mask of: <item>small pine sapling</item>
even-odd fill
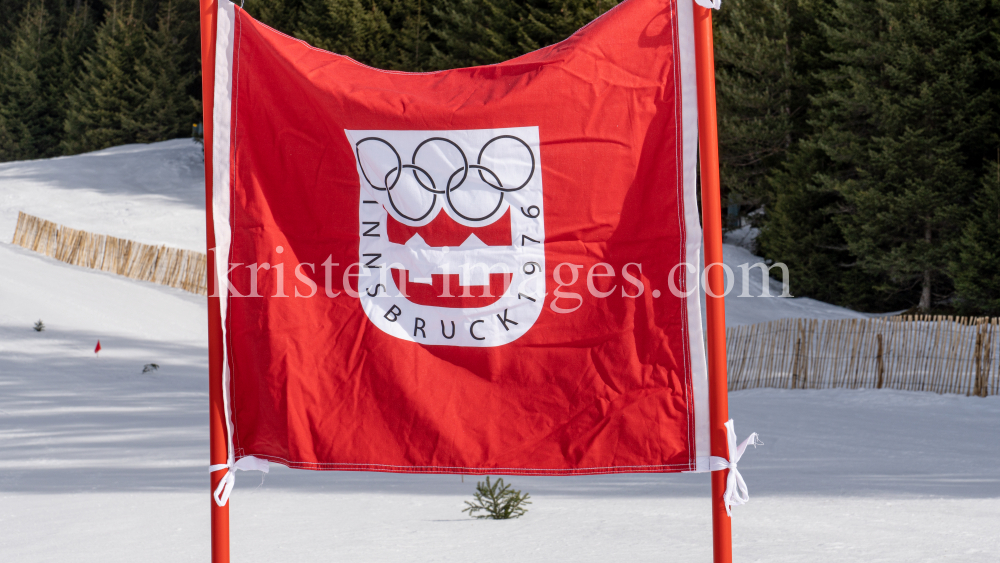
[[[46,327],[45,326],[42,320],[38,320],[34,325],[34,329],[36,332],[40,332],[44,331]]]
[[[149,363],[151,364],[145,364],[143,368],[142,373],[148,373],[159,369],[159,365],[154,363]]]
[[[512,490],[510,485],[505,485],[501,477],[492,484],[487,476],[486,483],[478,482],[474,496],[475,502],[466,501],[467,508],[463,509],[463,512],[469,512],[470,516],[479,519],[504,519],[519,518],[527,512],[525,505],[532,504],[528,500],[529,494],[518,491]],[[479,514],[482,510],[486,514]]]

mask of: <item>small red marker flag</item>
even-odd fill
[[[98,340],[94,351],[96,355],[101,349],[101,345],[99,340]]]

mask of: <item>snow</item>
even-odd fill
[[[206,561],[208,554],[207,397],[204,299],[182,291],[72,266],[0,242],[0,559],[7,561]],[[729,403],[739,437],[758,431],[766,445],[747,452],[739,466],[750,488],[751,503],[733,510],[735,561],[828,562],[995,561],[1000,547],[1000,453],[1000,399],[879,390],[759,390],[732,392]],[[639,475],[509,479],[533,498],[527,516],[513,521],[476,521],[460,512],[476,485],[473,477],[294,471],[273,464],[262,485],[258,472],[240,473],[231,502],[233,560],[436,561],[709,561],[712,553],[707,474]],[[76,157],[0,165],[0,240],[9,239],[18,208],[71,227],[200,250],[203,231],[199,148],[186,140],[145,146],[128,146]],[[835,318],[857,314],[809,299],[736,298],[727,303],[728,322],[756,322],[781,315]],[[726,246],[726,264],[754,260],[743,248]],[[161,179],[143,181],[142,169],[158,171]],[[39,334],[30,327],[41,318],[48,328]],[[140,373],[147,363],[158,363],[158,371]],[[92,351],[100,338],[103,350],[97,358]]]
[[[868,315],[805,297],[794,297],[782,298],[782,286],[779,280],[769,279],[767,293],[772,297],[764,297],[764,282],[760,266],[749,268],[762,263],[761,259],[742,247],[730,244],[723,244],[723,262],[733,273],[732,291],[726,295],[726,327],[752,324],[787,318],[832,319],[867,318]],[[749,273],[748,286],[744,288],[744,271]],[[702,287],[701,295],[704,309],[705,293]],[[790,282],[790,288],[794,291],[794,278]],[[780,271],[776,269],[771,271],[780,277]]]
[[[11,241],[19,211],[77,229],[134,240],[148,244],[159,244],[205,252],[204,181],[202,146],[189,138],[158,143],[126,145],[79,155],[38,160],[0,163],[0,240]]]

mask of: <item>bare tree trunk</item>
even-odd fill
[[[418,9],[416,19],[416,44],[415,49],[414,69],[415,71],[419,64],[420,31],[420,24],[421,16],[422,0],[418,0]]]
[[[877,336],[877,377],[876,388],[880,390],[883,386],[884,380],[883,338],[880,332]]]
[[[976,326],[977,333],[974,352],[975,374],[974,388],[972,392],[972,396],[986,397],[986,381],[985,381],[982,358],[983,346],[983,331],[981,327]]]
[[[922,290],[918,307],[920,311],[926,313],[930,310],[931,304],[931,270],[925,270],[923,275]]]
[[[930,269],[925,269],[923,273],[922,290],[918,307],[922,312],[927,313],[931,307],[931,275],[932,273]],[[932,238],[931,227],[929,223],[925,227],[925,240],[928,244],[928,251]]]

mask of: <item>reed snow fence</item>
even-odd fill
[[[67,263],[121,275],[134,279],[153,282],[202,295],[207,295],[206,254],[187,250],[144,244],[124,239],[73,229],[20,212],[13,239],[14,244]]]
[[[803,319],[786,319],[751,325],[732,327],[727,330],[728,384],[730,390],[764,387],[781,388],[885,388],[962,394],[983,397],[1000,392],[1000,319],[944,316],[913,315],[865,319],[827,320]]]

